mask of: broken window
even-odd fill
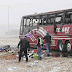
[[[65,14],[65,23],[68,24],[70,23],[70,15],[69,14]]]

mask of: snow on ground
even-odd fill
[[[4,52],[0,52],[0,72],[21,72],[19,71],[24,72],[72,72],[72,57],[54,57],[50,56],[52,57],[43,56],[42,60],[37,60],[37,58],[29,58],[29,62],[28,60],[27,64],[23,58],[22,59],[20,63],[18,63],[18,58],[16,56],[17,53],[10,53]],[[0,39],[0,43],[1,47],[3,45],[9,45],[14,46],[12,47],[16,49],[16,47],[19,41],[19,39],[15,38],[17,39],[13,38],[15,39],[11,38],[12,39],[9,38],[5,39]],[[46,51],[44,51],[45,53],[46,55]]]
[[[61,58],[49,57],[51,58],[43,59],[40,61],[37,62],[39,63],[34,63],[35,59],[29,60],[30,61],[26,63],[24,60],[21,60],[20,64],[19,62],[18,64],[17,60],[0,60],[0,71],[3,72],[11,72],[9,71],[16,72],[21,72],[19,71],[24,72],[72,72],[72,68],[71,70],[72,64],[72,59],[70,58]],[[29,64],[31,63],[33,63],[30,67]]]

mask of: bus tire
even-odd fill
[[[67,40],[65,44],[66,50],[67,52],[71,52],[71,43],[68,41]]]
[[[63,40],[59,40],[58,43],[58,50],[61,52],[65,51],[64,50],[64,45],[62,41]]]

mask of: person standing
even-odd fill
[[[51,37],[47,32],[46,35],[43,39],[45,39],[47,52],[47,56],[50,56],[50,47],[51,41]]]
[[[22,38],[18,44],[17,48],[19,48],[19,44],[20,45],[20,49],[19,58],[19,63],[21,60],[22,55],[23,51],[26,58],[26,62],[28,62],[27,49],[28,48],[30,47],[29,41],[28,40],[26,35],[23,39]]]
[[[37,36],[37,48],[38,60],[41,60],[42,59],[41,54],[41,50],[43,45],[42,40],[40,36]]]

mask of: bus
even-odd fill
[[[50,48],[53,49],[61,51],[61,52],[64,51],[70,52],[72,49],[72,9],[68,9],[64,10],[61,10],[49,12],[36,14],[36,13],[31,15],[27,15],[22,17],[20,27],[20,33],[19,37],[21,40],[24,36],[28,36],[27,37],[30,42],[30,47],[36,48],[37,42],[37,36],[40,36],[42,38],[46,35],[47,31],[51,36],[51,44]],[[43,48],[46,48],[46,44],[44,40],[44,43]]]

